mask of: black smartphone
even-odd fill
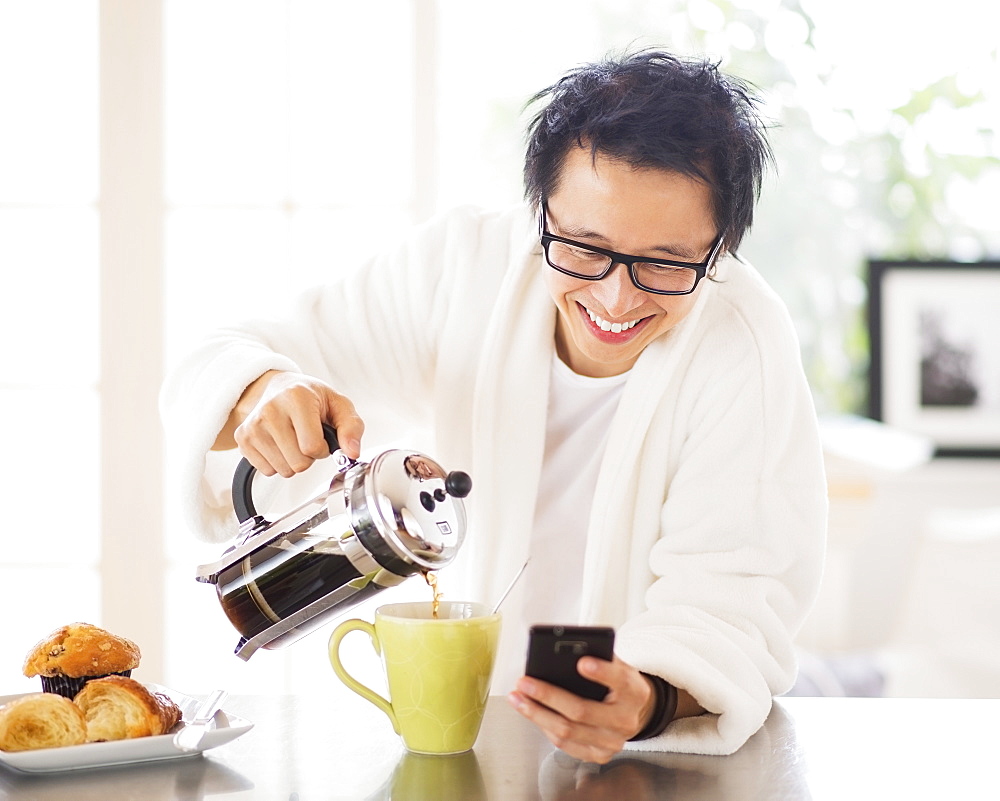
[[[534,625],[530,627],[526,671],[526,675],[554,684],[582,697],[599,701],[603,700],[608,691],[608,687],[586,679],[578,673],[576,665],[579,658],[587,655],[611,661],[613,657],[613,650],[615,633],[613,628],[605,627],[551,625]]]

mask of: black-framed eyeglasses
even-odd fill
[[[546,229],[547,207],[543,202],[540,217],[540,237],[546,260],[550,267],[569,276],[586,280],[600,280],[607,276],[618,263],[627,267],[632,283],[641,290],[656,294],[669,295],[691,294],[713,265],[722,247],[724,235],[720,234],[714,243],[705,261],[696,263],[629,255],[597,247],[552,234]]]

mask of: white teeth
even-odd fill
[[[640,321],[636,320],[623,323],[611,323],[601,318],[588,309],[586,310],[591,320],[605,332],[620,333],[623,331],[628,330],[635,326]]]

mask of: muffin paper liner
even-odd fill
[[[131,677],[132,670],[128,670],[117,673],[105,674],[91,676],[75,677],[61,676],[41,677],[43,691],[61,695],[71,700],[76,696],[88,681],[110,675],[116,675],[126,677]]]

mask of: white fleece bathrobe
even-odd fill
[[[708,714],[673,722],[663,735],[628,747],[709,754],[730,754],[763,724],[774,696],[789,689],[796,673],[793,640],[818,590],[825,542],[826,490],[816,421],[792,325],[784,306],[749,265],[731,256],[720,260],[717,281],[702,281],[694,308],[680,325],[648,346],[631,371],[611,428],[586,535],[581,622],[617,627],[616,652],[623,660],[691,692]],[[389,423],[427,425],[435,437],[429,454],[448,469],[465,469],[473,477],[468,535],[458,558],[446,571],[449,596],[494,601],[526,558],[545,443],[547,402],[556,310],[546,289],[536,221],[521,207],[501,214],[463,208],[421,227],[401,249],[374,260],[348,279],[308,292],[289,314],[218,332],[174,371],[164,387],[161,403],[168,437],[180,460],[179,493],[206,539],[225,540],[237,531],[228,491],[229,473],[213,484],[205,456],[245,386],[268,369],[295,370],[321,378],[352,399],[366,423],[365,450],[400,430]]]

